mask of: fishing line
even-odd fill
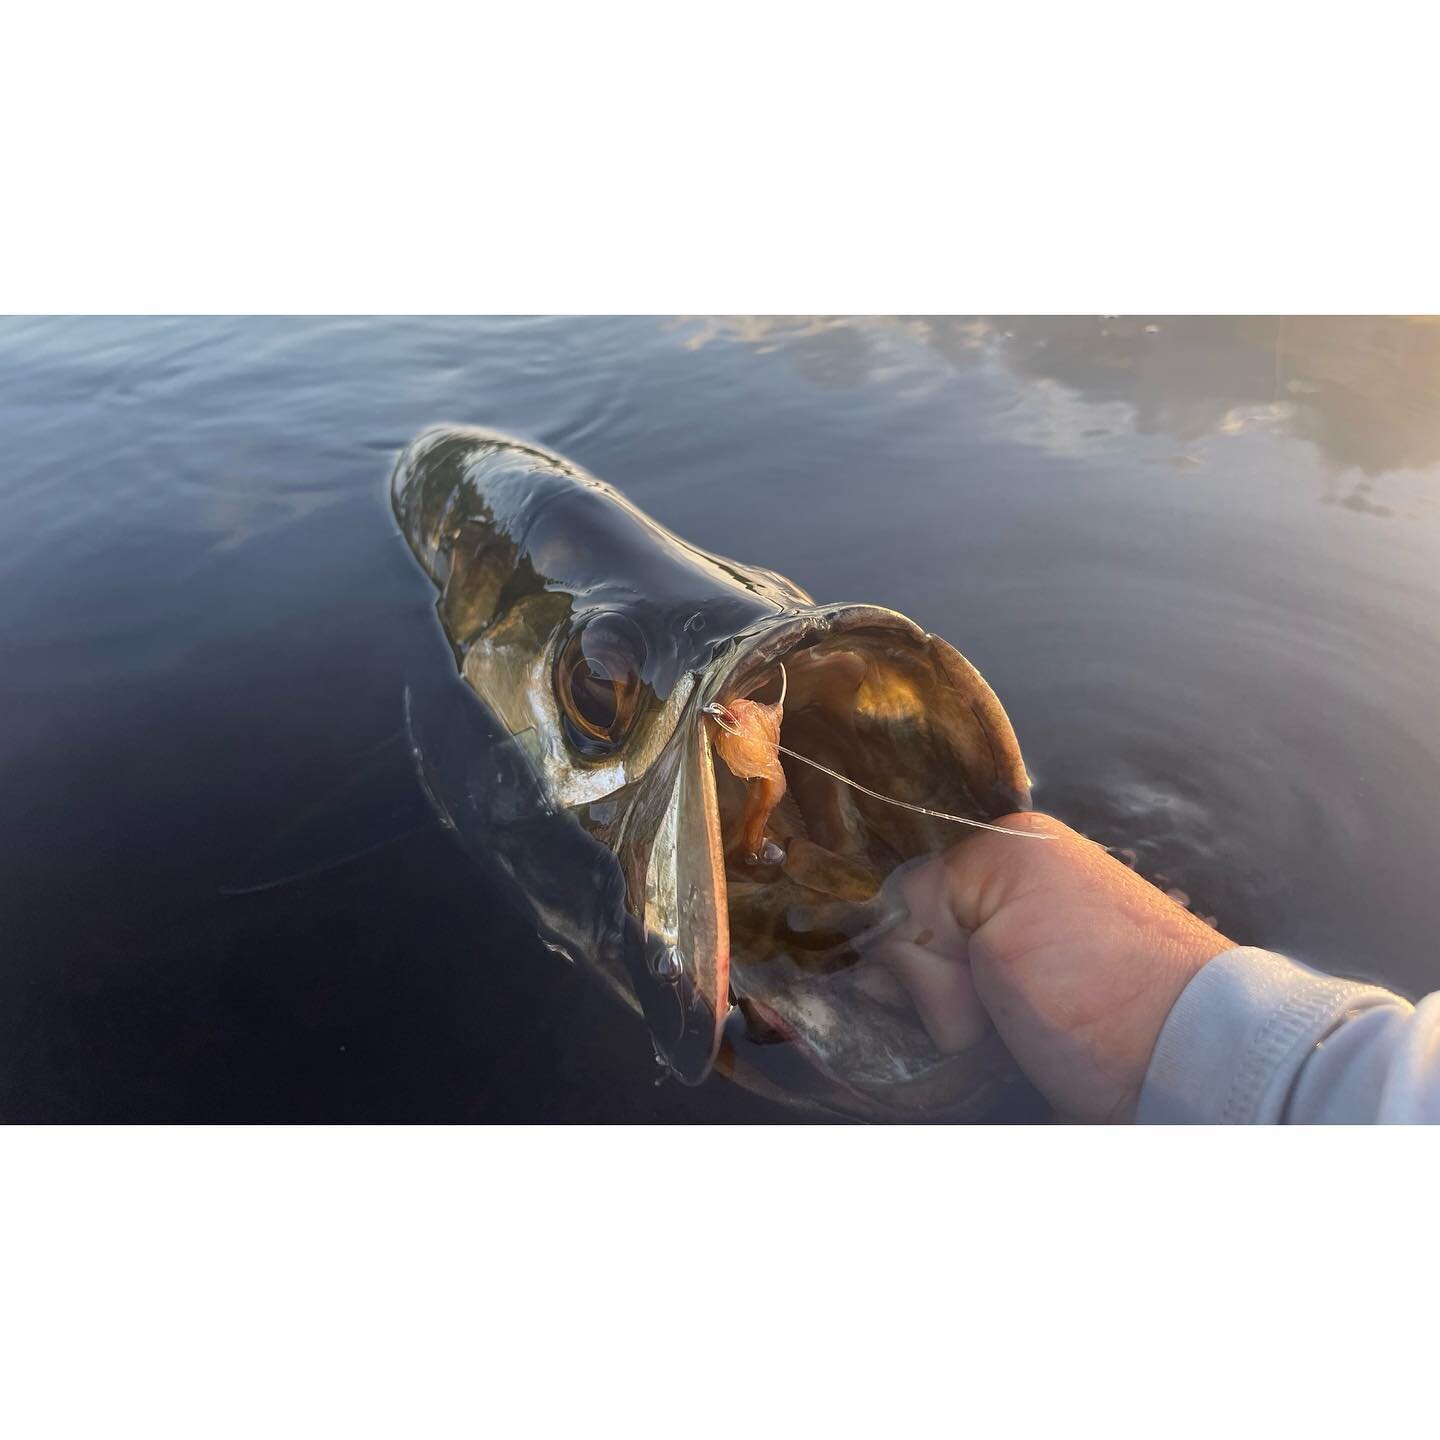
[[[836,780],[878,801],[929,817],[1016,837],[1050,840],[1055,836],[1041,832],[1015,829],[952,814],[901,800],[878,792],[778,742],[761,740],[781,753],[822,772]],[[717,701],[701,706],[702,712],[712,717],[721,728],[731,735],[739,736],[743,733],[731,713]],[[785,669],[781,663],[782,691],[777,705],[782,706],[789,685]]]

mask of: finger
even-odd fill
[[[963,955],[945,955],[890,936],[877,947],[877,957],[900,982],[935,1045],[944,1054],[958,1053],[976,1043],[989,1029],[989,1019],[977,995],[967,959]]]

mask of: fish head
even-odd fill
[[[441,426],[411,442],[391,478],[394,512],[411,549],[440,592],[437,609],[464,679],[505,741],[500,747],[444,741],[470,733],[463,724],[444,731],[421,775],[434,804],[474,853],[496,855],[557,947],[592,962],[617,993],[644,1014],[658,1060],[686,1084],[719,1070],[766,1095],[871,1118],[981,1115],[1017,1074],[968,985],[962,945],[936,892],[936,858],[970,832],[934,812],[986,821],[1029,806],[1029,783],[1010,721],[983,678],[949,645],[894,611],[866,605],[819,605],[784,577],[703,552],[664,529],[615,491],[549,450],[485,431]],[[775,715],[780,758],[759,820],[748,785],[719,745],[740,701]]]

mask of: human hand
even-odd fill
[[[1052,817],[1026,811],[997,823],[1052,836],[1045,843],[981,831],[898,878],[911,915],[881,956],[908,992],[941,1050],[964,1049],[984,1028],[982,1005],[1022,1069],[1063,1115],[1085,1121],[1132,1121],[1148,1063],[1166,1017],[1193,974],[1234,944],[1100,848]]]

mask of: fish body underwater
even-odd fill
[[[1033,1095],[996,1035],[983,1021],[962,1043],[938,1043],[882,954],[905,914],[899,880],[964,834],[951,824],[846,787],[813,765],[772,763],[758,780],[725,755],[725,717],[762,710],[788,748],[899,801],[987,821],[1029,805],[1028,780],[1010,721],[982,677],[951,647],[892,610],[861,604],[820,604],[783,576],[706,553],[662,528],[612,488],[546,448],[473,427],[434,427],[405,448],[391,479],[392,508],[411,550],[438,589],[437,611],[463,679],[442,707],[409,712],[410,746],[431,805],[477,859],[503,873],[548,945],[596,974],[622,1003],[644,1016],[658,1062],[688,1085],[718,1072],[774,1100],[867,1120],[1007,1119]]]

